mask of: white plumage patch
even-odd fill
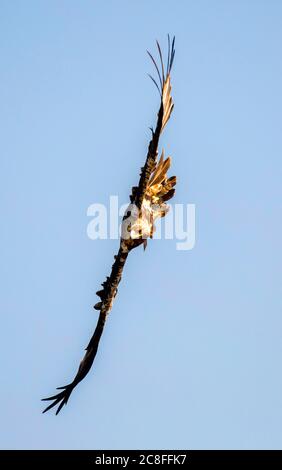
[[[168,205],[166,203],[169,199],[173,197],[175,190],[176,180],[175,176],[168,178],[167,173],[170,167],[171,161],[170,157],[164,160],[164,153],[163,151],[161,157],[151,177],[142,203],[141,210],[137,212],[134,219],[130,225],[128,225],[128,230],[130,233],[130,238],[133,240],[141,239],[145,240],[149,237],[152,239],[155,228],[154,224],[157,218],[165,216],[169,209]]]

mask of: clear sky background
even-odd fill
[[[1,397],[0,404],[1,448],[14,449],[123,449],[282,448],[282,340],[281,296],[282,96],[282,4],[281,0],[117,1],[0,0],[0,73],[1,311]],[[196,245],[192,251],[175,251],[175,241],[151,241],[145,254],[140,248],[130,256],[114,307],[108,320],[93,370],[75,391],[58,417],[51,413],[43,415],[40,399],[72,380],[97,320],[97,313],[91,307],[98,300],[94,293],[109,272],[118,244],[116,240],[91,241],[87,236],[87,207],[94,202],[107,203],[112,193],[126,203],[131,186],[137,183],[139,171],[145,157],[150,134],[148,127],[154,124],[159,103],[157,91],[145,73],[154,71],[145,49],[154,50],[157,37],[165,47],[167,31],[176,35],[176,55],[172,79],[175,110],[161,143],[173,158],[173,174],[179,175],[175,203],[196,203]]]

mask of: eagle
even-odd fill
[[[132,188],[129,205],[125,212],[121,226],[121,232],[119,249],[112,266],[111,273],[101,285],[103,287],[95,293],[101,299],[93,306],[99,313],[97,324],[94,332],[86,348],[84,357],[81,361],[76,375],[71,383],[57,388],[58,393],[42,400],[52,402],[43,410],[43,414],[57,405],[56,416],[68,401],[75,387],[83,380],[90,370],[95,358],[108,315],[111,309],[118,290],[118,286],[121,280],[124,267],[129,253],[140,245],[146,248],[148,238],[152,238],[155,230],[155,222],[158,218],[163,217],[167,214],[169,207],[166,202],[174,196],[176,181],[176,176],[167,177],[167,173],[170,167],[171,161],[170,157],[165,158],[163,149],[158,161],[158,149],[160,137],[171,115],[174,106],[171,94],[171,72],[175,54],[175,37],[171,40],[168,34],[167,39],[167,59],[165,63],[159,42],[156,42],[159,65],[151,53],[147,52],[155,68],[157,74],[156,78],[149,74],[160,95],[160,105],[155,129],[150,128],[151,136],[145,163],[141,169],[138,186]]]

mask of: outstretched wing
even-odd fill
[[[161,98],[160,108],[159,109],[157,123],[155,130],[152,129],[152,137],[148,147],[148,151],[145,165],[141,169],[140,177],[138,187],[132,187],[132,195],[130,196],[131,202],[135,203],[138,208],[140,209],[145,196],[145,193],[151,176],[156,166],[158,151],[158,145],[160,136],[171,115],[174,106],[171,94],[171,83],[170,76],[175,54],[175,36],[171,43],[169,34],[168,36],[168,55],[166,69],[165,71],[161,49],[157,40],[157,46],[160,59],[161,71],[159,68],[154,58],[151,53],[147,51],[156,69],[159,81],[160,87],[155,79],[150,75],[149,75],[155,84],[159,91]]]
[[[81,362],[77,373],[74,379],[71,383],[67,385],[62,387],[58,387],[57,390],[62,390],[62,391],[50,397],[42,399],[42,401],[52,401],[52,403],[44,409],[43,413],[44,413],[52,408],[57,405],[59,405],[56,411],[56,415],[58,414],[63,406],[67,404],[69,398],[73,390],[79,382],[83,380],[88,373],[92,365],[96,355],[98,348],[99,343],[104,327],[106,319],[107,313],[101,310],[95,331],[91,339],[89,344],[86,349],[86,352]]]
[[[165,175],[168,166],[167,161],[161,164],[157,167],[158,144],[161,133],[170,117],[173,107],[171,93],[170,74],[174,58],[175,51],[174,47],[175,37],[171,43],[168,35],[168,55],[166,69],[164,71],[164,64],[161,50],[158,41],[157,45],[161,66],[160,70],[152,55],[148,52],[153,62],[157,72],[160,83],[160,87],[155,79],[151,77],[158,89],[161,97],[161,102],[157,122],[156,129],[152,131],[152,138],[149,145],[145,164],[141,171],[138,187],[133,187],[130,199],[140,210],[146,195],[146,191],[153,182],[149,180],[154,172],[154,177],[161,183],[161,189],[157,191],[157,195],[164,201],[169,199],[173,193],[169,192],[175,184],[174,181],[169,182]],[[121,239],[120,248],[113,264],[111,274],[102,285],[102,289],[96,293],[101,299],[93,308],[100,311],[99,317],[95,331],[86,349],[86,352],[79,366],[78,371],[73,381],[69,384],[59,388],[60,392],[42,400],[53,402],[44,409],[43,413],[58,405],[56,412],[57,415],[65,404],[66,405],[73,390],[84,378],[90,370],[96,355],[107,317],[111,309],[115,297],[117,293],[117,288],[122,276],[123,269],[130,249],[139,245],[143,240],[135,240],[131,248]]]
[[[65,404],[66,405],[73,390],[79,382],[81,382],[90,370],[96,355],[101,336],[104,328],[107,316],[111,309],[114,298],[117,293],[117,288],[122,276],[123,269],[128,255],[128,252],[121,246],[113,264],[111,274],[102,285],[102,289],[96,293],[100,297],[101,301],[94,305],[95,310],[100,310],[99,318],[93,335],[86,349],[86,352],[81,362],[77,373],[73,381],[69,384],[65,386],[56,388],[62,391],[50,397],[42,399],[42,401],[52,401],[52,403],[45,408],[43,412],[44,413],[57,405],[59,405],[56,412],[57,415]]]

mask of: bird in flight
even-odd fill
[[[176,177],[174,176],[168,178],[167,173],[170,167],[171,161],[170,157],[165,158],[163,150],[158,161],[158,148],[160,136],[164,129],[171,115],[174,106],[171,94],[171,71],[175,54],[175,37],[171,40],[168,34],[168,47],[166,63],[164,62],[162,52],[158,41],[156,41],[160,66],[149,51],[147,51],[152,61],[157,73],[156,79],[150,75],[160,94],[160,106],[157,117],[156,129],[151,128],[151,140],[149,144],[145,163],[141,170],[138,186],[133,186],[130,198],[130,203],[123,217],[119,250],[114,259],[110,275],[102,284],[102,289],[96,292],[100,300],[93,307],[100,312],[95,330],[86,349],[85,355],[80,363],[77,373],[72,382],[62,387],[58,387],[59,393],[42,400],[52,402],[44,409],[44,413],[57,405],[56,416],[68,401],[71,394],[75,387],[83,380],[90,370],[96,355],[101,336],[103,332],[107,317],[112,307],[122,275],[123,270],[129,253],[135,248],[141,245],[146,248],[148,238],[153,238],[155,227],[155,220],[166,215],[169,208],[166,202],[173,197],[175,191]]]

